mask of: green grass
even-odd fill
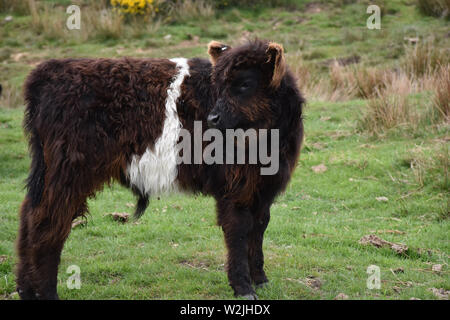
[[[446,193],[431,186],[419,188],[410,169],[402,165],[402,161],[417,144],[430,143],[434,136],[415,139],[394,138],[383,141],[371,141],[352,133],[353,120],[350,116],[361,106],[360,100],[346,103],[310,103],[306,113],[306,145],[289,188],[272,207],[272,217],[265,239],[266,270],[271,282],[269,286],[257,292],[262,299],[333,299],[340,291],[356,299],[406,299],[413,297],[430,300],[434,296],[427,289],[432,287],[449,289],[448,264],[449,243],[448,238],[449,220],[439,218],[446,202]],[[87,226],[74,229],[64,249],[59,276],[61,298],[72,299],[222,299],[233,298],[224,272],[225,252],[221,229],[215,225],[214,205],[212,199],[179,195],[152,201],[146,215],[136,223],[119,224],[104,214],[114,212],[133,212],[129,205],[134,200],[129,191],[116,185],[106,189],[90,202],[90,213]],[[15,291],[13,270],[15,258],[13,245],[18,227],[17,210],[24,196],[23,183],[29,162],[21,126],[22,110],[0,110],[0,171],[0,255],[7,255],[7,260],[0,265],[0,293],[5,298]],[[362,236],[384,230],[399,230],[405,234],[377,234],[384,239],[409,245],[407,255],[400,256],[388,249],[362,246],[357,242]],[[382,290],[366,289],[366,269],[372,263],[381,267]],[[82,290],[68,290],[65,285],[69,275],[64,272],[72,263],[81,267]],[[319,290],[310,289],[299,281],[309,276],[321,278],[322,286]],[[321,174],[314,173],[310,168],[323,162],[329,169]],[[432,264],[445,264],[444,271],[440,274],[431,272]],[[405,272],[393,275],[389,269],[404,268]],[[379,195],[390,198],[387,203],[375,200]],[[319,142],[325,147],[317,151],[313,145]],[[326,121],[319,120],[325,116],[332,117]]]
[[[448,145],[448,127],[427,127],[413,134],[399,130],[378,139],[367,137],[356,130],[357,122],[365,107],[364,99],[337,103],[310,101],[305,110],[305,145],[290,185],[271,208],[272,217],[265,238],[264,246],[266,271],[271,283],[256,292],[261,299],[331,299],[343,292],[352,299],[436,299],[429,287],[450,289],[448,259],[450,254],[448,184],[442,182],[442,171],[426,171],[425,183],[419,183],[413,170],[405,164],[417,147],[438,147]],[[134,211],[129,205],[134,199],[130,192],[115,184],[89,201],[90,212],[87,225],[73,230],[64,248],[59,274],[59,295],[64,299],[233,299],[224,268],[226,252],[221,229],[216,226],[213,200],[207,197],[178,195],[153,200],[143,218],[136,223],[121,224],[108,217],[108,213]],[[313,15],[302,10],[261,9],[257,11],[233,9],[218,13],[217,20],[205,22],[200,20],[179,24],[162,25],[155,31],[136,38],[126,36],[101,42],[93,39],[84,42],[68,38],[50,41],[43,35],[35,35],[29,26],[30,18],[17,16],[0,30],[0,50],[7,48],[11,54],[0,65],[0,82],[20,87],[26,75],[38,61],[56,57],[114,57],[126,55],[140,57],[205,56],[206,43],[215,38],[225,42],[235,42],[236,36],[246,31],[256,36],[284,43],[288,57],[298,51],[308,54],[312,65],[330,58],[359,54],[363,64],[395,66],[403,49],[403,29],[412,25],[422,37],[433,34],[438,38],[447,32],[449,26],[442,20],[422,17],[409,1],[390,1],[397,12],[383,17],[381,31],[365,30],[365,6],[360,4],[329,8]],[[16,299],[14,268],[16,260],[14,245],[18,227],[18,210],[25,193],[23,188],[30,162],[25,138],[21,127],[23,107],[12,109],[4,105],[0,107],[0,257],[0,299]],[[373,232],[387,241],[406,244],[410,249],[402,256],[389,249],[360,245],[358,239]],[[70,290],[65,286],[69,275],[65,272],[71,264],[81,267],[81,290]],[[381,290],[369,290],[366,285],[368,265],[381,267]],[[304,284],[307,277],[318,277],[323,285],[318,289],[313,289]],[[323,173],[314,173],[311,167],[324,163],[328,169]],[[431,272],[434,264],[443,264],[442,273]],[[449,38],[441,37],[441,46],[448,47]],[[12,58],[19,53],[27,53],[21,59]],[[387,202],[376,201],[381,196],[389,198]],[[401,267],[404,273],[390,272]],[[169,41],[163,38],[168,34],[173,35]],[[8,14],[0,12],[0,21]],[[396,229],[401,233],[385,233]]]

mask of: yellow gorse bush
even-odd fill
[[[132,15],[153,15],[158,13],[159,9],[155,4],[155,0],[110,0],[111,5],[117,10],[121,13]]]

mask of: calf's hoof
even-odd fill
[[[259,283],[255,284],[255,288],[258,289],[259,289],[263,288],[267,286],[269,282],[267,279],[266,281]]]
[[[253,288],[250,284],[243,284],[245,285],[237,286],[233,287],[234,291],[234,296],[236,297],[240,297],[244,298],[248,300],[255,300],[258,298]]]
[[[238,296],[241,297],[247,300],[258,300],[258,296],[254,293],[249,293],[251,294],[242,295]]]
[[[59,300],[59,297],[57,293],[48,293],[42,294],[36,293],[35,295],[35,299],[40,300]]]
[[[28,287],[26,288],[18,287],[16,290],[21,300],[37,300],[35,293],[32,289]]]

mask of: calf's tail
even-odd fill
[[[26,105],[24,121],[23,125],[25,132],[28,136],[31,159],[30,173],[26,181],[26,186],[31,203],[33,208],[39,205],[43,195],[46,166],[44,159],[43,144],[36,127],[36,123],[39,112],[39,103],[40,81],[35,80],[32,72],[25,85],[25,95]]]

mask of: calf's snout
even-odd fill
[[[218,113],[212,112],[208,115],[207,119],[207,123],[210,128],[215,128],[218,124],[220,120],[220,115]]]

